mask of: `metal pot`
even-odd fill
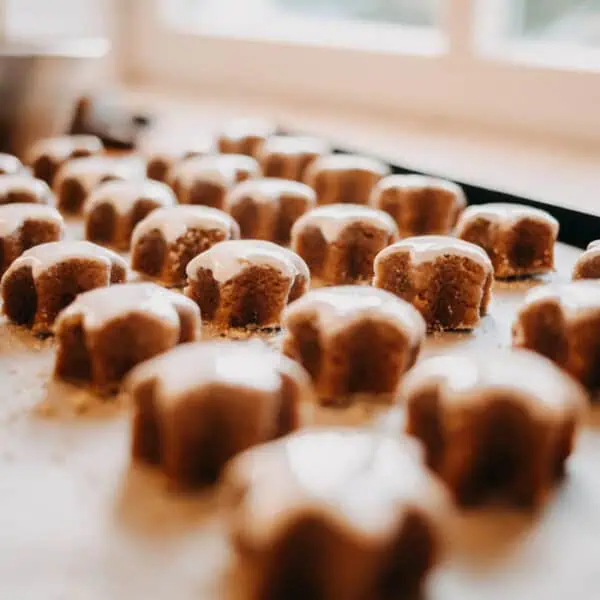
[[[22,156],[26,148],[37,139],[62,133],[67,130],[77,98],[92,87],[102,69],[102,59],[108,52],[110,45],[106,39],[86,39],[82,40],[23,42],[0,42],[0,150]]]

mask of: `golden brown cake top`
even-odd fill
[[[396,174],[385,177],[379,181],[373,192],[373,198],[385,191],[392,190],[396,190],[400,192],[411,192],[429,190],[445,192],[453,195],[458,205],[461,206],[466,206],[466,199],[462,188],[457,184],[451,181],[423,175],[413,174]]]
[[[176,180],[184,187],[190,187],[199,182],[210,183],[228,188],[236,184],[240,171],[248,171],[252,177],[259,177],[261,172],[259,164],[254,158],[239,154],[215,154],[189,158],[174,166],[169,177]]]
[[[14,203],[0,206],[0,237],[4,237],[11,234],[16,231],[27,221],[31,220],[48,222],[64,229],[64,219],[56,209],[48,205],[31,203]]]
[[[277,154],[291,156],[310,154],[324,154],[330,152],[331,148],[327,142],[319,138],[307,136],[293,136],[275,135],[268,138],[263,145],[261,152],[261,156],[265,156],[271,154]]]
[[[365,156],[353,154],[328,154],[318,158],[311,164],[306,173],[305,180],[310,183],[314,180],[317,174],[326,172],[341,174],[349,172],[364,172],[383,177],[390,173],[389,167],[384,163],[378,160]]]
[[[393,244],[382,250],[375,259],[375,267],[381,261],[392,255],[403,253],[410,254],[411,264],[420,264],[435,261],[442,258],[452,256],[462,257],[473,261],[480,265],[486,272],[493,273],[493,266],[490,259],[485,251],[477,245],[450,236],[432,235],[425,235],[407,238]]]
[[[565,318],[572,321],[600,314],[600,280],[581,280],[567,283],[545,285],[534,288],[528,292],[518,312],[519,317],[525,311],[542,303],[550,302],[559,306]]]
[[[26,164],[32,164],[42,156],[46,156],[56,161],[61,162],[67,159],[75,152],[87,152],[91,154],[97,154],[103,151],[103,145],[101,141],[97,136],[91,135],[78,134],[76,135],[67,135],[41,139],[34,143],[29,149],[27,153]]]
[[[579,413],[587,406],[588,398],[583,387],[548,359],[533,352],[515,349],[476,354],[439,356],[419,362],[403,379],[400,388],[400,400],[406,402],[428,390],[438,390],[440,401],[446,410],[468,408],[475,403],[485,403],[491,393],[515,398],[541,418],[555,418]]]
[[[397,238],[398,230],[396,223],[392,217],[386,212],[366,206],[354,204],[330,204],[315,208],[306,213],[296,221],[292,229],[292,239],[296,238],[305,228],[314,227],[319,229],[326,241],[332,242],[339,238],[349,226],[363,224],[387,231],[392,237]]]
[[[15,156],[10,154],[0,153],[0,172],[4,174],[14,174],[19,172],[22,168],[22,164],[20,160]]]
[[[558,236],[559,226],[558,221],[547,212],[530,206],[508,203],[488,203],[490,204],[475,205],[469,206],[462,214],[457,225],[457,235],[461,235],[465,228],[476,220],[481,219],[496,224],[502,228],[509,228],[524,220],[532,221],[543,224],[549,227],[556,238]]]
[[[111,204],[118,214],[125,215],[129,213],[140,199],[150,200],[162,206],[171,206],[176,204],[176,198],[170,187],[163,183],[147,179],[139,180],[114,180],[103,183],[92,190],[85,202],[84,210],[87,214],[102,204]]]
[[[368,319],[384,321],[404,332],[407,338],[414,344],[423,338],[426,332],[426,324],[419,311],[411,304],[384,290],[367,286],[354,286],[350,285],[316,289],[311,291],[288,306],[284,314],[283,321],[284,325],[293,319],[303,316],[315,316],[320,329],[330,335],[350,326],[357,321]]]
[[[283,196],[293,196],[303,198],[310,205],[314,206],[316,203],[316,193],[312,188],[305,184],[286,179],[274,178],[260,178],[245,181],[235,186],[229,193],[226,202],[229,207],[234,206],[246,198],[251,198],[254,202],[262,204],[277,204]]]
[[[191,229],[196,229],[204,231],[215,230],[221,231],[234,238],[239,238],[240,233],[238,224],[231,216],[221,210],[206,206],[186,205],[176,205],[155,210],[142,220],[135,228],[132,235],[132,245],[134,245],[143,237],[155,230],[160,232],[167,243],[173,243]]]
[[[53,199],[52,192],[47,184],[42,180],[33,177],[26,173],[18,173],[16,174],[8,174],[0,175],[0,198],[7,196],[10,193],[20,193],[29,194],[35,197],[37,202],[49,204]]]
[[[290,287],[297,275],[308,276],[308,268],[302,259],[291,251],[271,242],[255,240],[228,240],[216,244],[193,259],[188,265],[186,271],[189,279],[194,281],[200,269],[210,270],[214,279],[222,284],[229,281],[246,269],[257,266],[271,267],[290,279]]]
[[[155,381],[157,400],[164,405],[175,401],[180,397],[215,383],[238,388],[251,389],[268,393],[276,393],[282,386],[281,374],[291,377],[300,386],[301,402],[314,402],[315,398],[309,376],[299,364],[271,349],[262,342],[254,340],[233,342],[217,341],[184,344],[137,367],[128,378],[127,387],[131,390],[150,381]]]
[[[71,160],[63,164],[56,176],[53,187],[58,190],[66,179],[76,179],[86,191],[90,191],[107,177],[118,179],[143,179],[145,175],[145,165],[143,160],[136,156],[119,157],[99,156],[91,156]]]
[[[95,330],[100,329],[113,320],[133,314],[138,314],[159,320],[176,328],[180,326],[180,318],[177,308],[181,308],[200,317],[200,311],[195,303],[181,294],[169,290],[152,283],[124,283],[95,289],[79,295],[59,316],[56,327],[60,329],[61,323],[75,316],[82,316],[84,329]]]
[[[226,489],[243,494],[233,519],[238,531],[247,541],[258,546],[269,544],[300,518],[313,516],[325,520],[348,535],[362,541],[382,542],[397,534],[400,523],[408,510],[414,510],[439,520],[450,508],[449,499],[440,483],[425,467],[418,444],[409,438],[396,438],[364,430],[345,428],[304,429],[280,439],[248,450],[231,461],[223,477]]]

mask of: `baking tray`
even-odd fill
[[[0,599],[12,600],[208,600],[240,597],[231,571],[232,557],[214,489],[187,495],[172,494],[157,471],[129,462],[129,411],[125,397],[107,401],[51,378],[54,350],[53,339],[39,341],[27,331],[0,321],[0,380],[3,386],[0,407]],[[434,600],[592,600],[600,596],[600,438],[594,410],[570,462],[568,478],[539,513],[528,513],[497,507],[461,513],[452,524],[448,559],[429,577],[425,597]],[[510,328],[516,310],[527,290],[548,281],[567,281],[580,251],[600,228],[600,218],[463,183],[470,202],[517,201],[548,209],[561,222],[561,241],[556,250],[557,273],[536,279],[495,285],[490,313],[473,333],[437,333],[428,337],[422,356],[460,352],[484,353],[510,344]],[[317,423],[396,427],[403,414],[380,405],[358,403],[347,409],[318,409]],[[68,223],[69,237],[82,238],[81,223]],[[408,171],[399,165],[391,165],[395,173]]]

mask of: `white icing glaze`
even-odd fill
[[[198,137],[187,140],[183,140],[179,138],[171,138],[159,140],[155,140],[144,152],[149,162],[158,160],[163,161],[168,164],[188,157],[204,155],[214,151],[214,140],[208,136],[204,137]]]
[[[467,225],[480,218],[490,222],[495,223],[504,228],[510,228],[520,221],[526,219],[542,223],[550,227],[553,233],[554,237],[558,237],[559,225],[557,220],[545,211],[524,205],[505,203],[491,203],[489,204],[477,205],[469,206],[462,214],[457,225],[457,235],[461,235]]]
[[[0,198],[7,196],[10,192],[26,193],[34,195],[40,203],[48,203],[51,197],[51,191],[48,185],[44,181],[32,177],[26,174],[7,174],[5,175],[0,175]]]
[[[327,242],[333,242],[344,232],[346,228],[354,224],[363,223],[386,231],[394,237],[398,236],[397,226],[393,218],[386,212],[362,205],[348,204],[331,204],[318,207],[306,213],[296,221],[292,229],[292,244],[305,228],[313,226],[318,228]]]
[[[369,157],[351,154],[329,154],[318,158],[312,163],[307,171],[306,176],[307,181],[311,180],[315,177],[317,173],[326,172],[366,171],[383,177],[389,174],[390,170],[385,163]]]
[[[112,320],[126,315],[135,313],[152,316],[178,328],[180,324],[180,320],[176,307],[182,306],[195,313],[199,316],[199,310],[195,303],[182,295],[163,288],[153,283],[125,283],[98,288],[79,295],[59,316],[56,329],[60,329],[62,322],[72,317],[79,315],[83,316],[83,326],[87,331],[100,329]]]
[[[291,136],[275,135],[268,138],[265,142],[261,151],[261,156],[266,156],[270,154],[279,154],[291,156],[309,154],[324,154],[330,151],[330,145],[322,139],[306,136]]]
[[[14,174],[21,170],[22,166],[21,162],[17,157],[10,154],[0,153],[0,170],[7,174]]]
[[[212,271],[213,278],[220,283],[228,282],[246,269],[255,266],[268,266],[280,271],[283,275],[290,278],[290,288],[298,272],[289,252],[274,243],[251,240],[229,240],[217,244],[193,259],[186,268],[187,275],[190,280],[194,280],[199,269],[206,269]]]
[[[312,188],[305,184],[290,180],[275,178],[261,178],[248,180],[238,184],[229,192],[226,203],[229,207],[234,206],[247,197],[258,203],[278,203],[282,196],[286,195],[303,197],[311,205],[316,205],[316,193]]]
[[[291,261],[294,266],[297,275],[303,276],[308,285],[310,282],[310,271],[308,266],[304,259],[295,252],[272,242],[263,240],[252,240],[253,245],[262,246],[268,251],[281,252]]]
[[[223,211],[213,208],[204,206],[178,205],[153,211],[136,226],[132,235],[132,246],[136,245],[140,239],[154,230],[160,231],[168,244],[173,243],[190,229],[209,230],[219,230],[234,238],[239,237],[239,227],[235,220]]]
[[[236,184],[239,172],[246,170],[251,173],[251,178],[260,175],[260,168],[256,160],[249,156],[234,154],[222,154],[196,157],[185,160],[173,168],[171,177],[179,182],[182,187],[188,189],[198,182],[211,183],[229,188]]]
[[[376,205],[382,193],[391,189],[408,192],[426,190],[438,190],[448,192],[454,196],[457,204],[462,207],[466,205],[466,199],[463,191],[461,187],[455,183],[447,180],[416,174],[395,174],[386,177],[379,181],[372,193],[372,197],[371,202]]]
[[[232,142],[240,142],[247,137],[252,137],[267,138],[274,133],[276,128],[273,124],[266,120],[254,118],[246,118],[233,120],[225,126],[221,132],[220,137]]]
[[[177,397],[213,383],[218,383],[241,388],[248,388],[269,393],[276,393],[281,387],[282,383],[280,374],[284,372],[289,374],[305,389],[306,397],[301,400],[313,401],[308,375],[297,363],[270,349],[266,344],[256,341],[234,342],[216,341],[184,344],[139,366],[131,375],[128,381],[128,389],[149,380],[156,380],[155,395],[159,404],[163,406],[175,401]]]
[[[282,321],[285,327],[291,319],[308,314],[316,315],[320,330],[325,334],[331,336],[359,320],[367,318],[387,322],[402,331],[413,345],[418,343],[426,335],[426,324],[418,310],[411,304],[384,290],[365,286],[339,286],[313,290],[291,304],[285,310]]]
[[[595,240],[591,242],[590,242],[587,248],[587,250],[589,250],[600,247],[600,240]]]
[[[177,203],[172,189],[162,182],[146,179],[144,180],[114,180],[103,183],[94,188],[86,200],[83,211],[88,214],[98,206],[104,204],[111,204],[119,214],[126,215],[134,208],[137,201],[141,199],[150,200],[162,206],[171,206]]]
[[[534,288],[528,292],[518,314],[520,315],[532,306],[549,301],[556,303],[561,307],[566,319],[575,320],[600,313],[600,281],[594,280],[580,280],[568,283],[544,285]]]
[[[26,162],[30,165],[42,156],[47,156],[56,161],[62,162],[67,159],[76,151],[87,151],[93,154],[100,153],[103,149],[103,145],[101,141],[98,137],[91,135],[82,135],[68,135],[41,139],[34,143],[27,153],[27,158]]]
[[[17,230],[26,222],[32,220],[44,221],[55,224],[62,229],[64,228],[64,222],[63,218],[55,208],[43,204],[23,203],[0,205],[0,237],[8,236]]]
[[[139,157],[123,157],[91,156],[68,161],[60,168],[56,176],[54,184],[55,189],[59,190],[63,182],[67,179],[74,178],[89,192],[102,181],[105,177],[110,176],[120,179],[143,179],[145,175],[145,164]]]
[[[121,265],[123,269],[127,267],[126,262],[117,254],[108,249],[86,241],[63,240],[41,244],[27,250],[11,264],[3,277],[8,277],[11,273],[24,266],[30,266],[34,279],[48,269],[62,261],[77,259],[95,261],[107,266],[107,277],[106,286],[110,281],[110,270],[113,264]]]
[[[595,259],[600,256],[600,240],[597,240],[590,242],[587,248],[578,259],[576,263],[575,268],[576,268],[587,261]]]
[[[450,236],[430,235],[423,235],[404,239],[383,249],[377,256],[375,260],[375,269],[384,258],[400,253],[406,253],[410,254],[412,264],[420,264],[434,261],[445,256],[457,256],[466,258],[475,262],[489,272],[493,272],[493,266],[486,252],[477,245]]]
[[[484,401],[489,393],[505,393],[527,401],[532,409],[538,409],[541,417],[547,414],[551,416],[580,410],[586,405],[587,395],[581,386],[549,360],[535,353],[525,350],[502,350],[485,353],[481,355],[451,355],[434,357],[420,362],[405,376],[400,386],[401,400],[407,401],[427,388],[435,387],[439,389],[441,400],[447,408],[459,408],[470,405],[475,401]]]
[[[424,466],[419,446],[407,437],[399,439],[360,429],[333,428],[329,429],[307,429],[247,451],[232,460],[223,479],[234,489],[246,490],[234,519],[242,537],[258,547],[270,544],[301,516],[315,516],[334,523],[349,535],[381,542],[396,534],[407,509],[418,508],[436,520],[449,509],[449,502],[444,490]]]

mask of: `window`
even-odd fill
[[[304,101],[393,113],[484,123],[497,127],[532,130],[600,141],[597,108],[600,104],[600,0],[131,0],[136,6],[130,66],[140,79],[229,90],[235,93],[285,97]]]

